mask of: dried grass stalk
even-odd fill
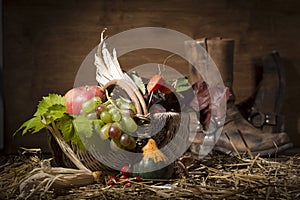
[[[40,161],[36,156],[25,159],[22,155],[12,159],[0,167],[0,181],[1,185],[0,192],[0,199],[14,199],[18,196],[24,198],[29,197],[33,199],[39,198],[52,199],[141,199],[228,199],[300,199],[300,156],[286,156],[282,155],[274,158],[262,158],[257,156],[252,159],[248,156],[240,154],[240,158],[226,155],[222,155],[214,153],[200,160],[194,160],[190,154],[186,153],[180,161],[185,165],[189,164],[188,175],[176,179],[168,180],[145,180],[141,182],[136,182],[134,178],[124,181],[120,181],[111,186],[101,183],[87,184],[93,178],[86,175],[84,171],[71,169],[63,169],[64,173],[61,172],[61,168],[51,168],[48,160]],[[32,177],[22,189],[28,193],[23,193],[18,190],[18,182],[27,178],[32,170],[37,167],[36,172],[48,174],[40,177],[40,189],[34,191],[30,186],[34,186],[34,181]],[[73,182],[69,185],[68,177],[71,180],[77,179],[86,184],[80,186]],[[103,174],[102,180],[109,174]],[[64,187],[55,184],[58,183]],[[62,181],[62,176],[65,176]],[[37,185],[33,188],[38,188]]]

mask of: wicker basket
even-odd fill
[[[144,144],[146,138],[150,135],[155,134],[151,137],[156,141],[159,148],[162,148],[172,140],[178,130],[180,123],[180,114],[172,112],[149,114],[145,116],[141,116],[136,118],[138,124],[140,124],[137,131],[139,135],[138,144],[134,152],[141,152],[141,148]],[[106,155],[104,156],[92,146],[89,151],[85,151],[81,150],[78,146],[71,143],[66,144],[71,148],[76,156],[82,163],[85,167],[92,171],[110,171],[115,170],[103,164],[104,163],[99,160],[106,159],[111,155]],[[72,168],[76,168],[76,167],[66,154],[61,149],[65,147],[60,147],[52,134],[50,134],[49,140],[49,144],[53,154],[54,159],[57,165]],[[116,156],[120,156],[120,158],[115,158],[116,154],[112,154],[114,160],[118,160],[121,162],[115,164],[121,167],[125,163],[129,163],[132,161],[126,159],[122,153]]]
[[[105,87],[109,92],[109,93],[118,97],[120,95],[126,98],[130,98],[137,109],[137,115],[134,119],[138,125],[138,130],[136,131],[137,141],[137,145],[133,152],[141,153],[141,148],[146,144],[147,139],[150,137],[155,140],[159,148],[162,148],[172,140],[178,130],[180,124],[181,116],[179,113],[169,112],[149,114],[146,107],[144,100],[139,91],[133,91],[126,82],[125,80],[110,81]],[[108,152],[104,152],[109,155],[103,155],[103,152],[99,152],[93,145],[86,151],[81,150],[80,148],[72,143],[62,143],[58,146],[57,139],[53,134],[50,134],[49,140],[55,161],[58,165],[68,167],[74,168],[75,166],[68,156],[62,150],[67,144],[72,149],[78,160],[80,160],[84,166],[92,171],[105,170],[113,170],[103,163],[107,162],[111,159],[114,159],[114,162],[121,162],[116,164],[116,166],[122,166],[126,163],[129,163],[133,160],[127,160],[125,154],[124,156],[121,152],[117,154],[119,158],[115,158],[116,156],[114,151],[111,156]],[[98,141],[98,138],[94,139]]]

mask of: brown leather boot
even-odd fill
[[[274,51],[267,55],[262,58],[263,69],[262,78],[255,96],[253,103],[250,108],[248,116],[246,116],[246,119],[257,128],[261,129],[264,132],[271,132],[276,133],[285,131],[285,124],[284,126],[285,119],[283,115],[280,115],[284,97],[286,81],[285,80],[285,70],[278,52]]]
[[[256,128],[245,119],[240,113],[234,103],[235,99],[232,89],[233,79],[233,62],[234,40],[230,39],[214,38],[210,39],[204,38],[197,41],[205,48],[215,63],[222,77],[225,86],[229,88],[232,94],[227,104],[226,120],[221,134],[214,147],[214,150],[229,154],[244,153],[250,150],[253,155],[270,155],[284,150],[291,147],[292,145],[287,134],[283,132],[274,134],[275,133],[265,132]],[[203,150],[203,137],[197,137],[194,141],[191,147],[191,151],[199,155],[201,154],[201,147]]]

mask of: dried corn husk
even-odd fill
[[[55,187],[62,188],[77,186],[87,185],[92,183],[98,180],[101,174],[100,172],[93,172],[84,166],[81,161],[77,158],[75,154],[68,144],[66,144],[55,124],[52,120],[52,127],[46,124],[45,120],[42,115],[42,122],[47,128],[53,136],[62,150],[65,154],[73,163],[79,169],[74,169],[58,167],[51,167],[50,160],[43,160],[41,163],[41,167],[34,169],[25,177],[19,182],[20,196],[18,197],[27,199],[37,192],[41,192],[41,196],[51,188]]]
[[[19,187],[20,193],[19,198],[23,198],[28,199],[34,194],[38,192],[42,196],[51,188],[66,188],[70,187],[87,185],[93,183],[99,176],[99,174],[90,172],[85,170],[72,169],[68,168],[56,167],[50,167],[50,160],[43,160],[41,163],[41,167],[34,169],[25,177],[20,181]]]

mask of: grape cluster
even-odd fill
[[[136,114],[136,109],[130,100],[125,99],[121,97],[114,100],[110,98],[105,102],[102,102],[99,97],[94,97],[87,101],[82,104],[82,108],[80,114],[91,120],[97,120],[97,126],[94,126],[95,132],[100,136],[101,140],[105,141],[110,140],[110,146],[112,150],[116,150],[117,148],[121,148],[131,150],[135,149],[136,145],[136,139],[132,135],[138,128],[136,123],[133,118]]]

